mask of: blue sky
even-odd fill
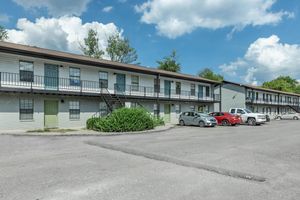
[[[195,74],[206,66],[221,74],[227,79],[239,82],[258,84],[271,79],[279,75],[290,75],[299,80],[300,76],[299,68],[300,64],[299,10],[300,2],[296,0],[243,0],[239,1],[231,0],[204,0],[200,1],[186,0],[179,1],[163,0],[151,0],[147,2],[142,0],[74,0],[2,0],[0,4],[0,23],[8,30],[11,42],[33,45],[60,50],[80,53],[76,48],[77,43],[70,39],[71,35],[76,31],[76,38],[82,38],[88,26],[97,27],[103,40],[101,44],[105,47],[105,37],[115,31],[121,31],[123,36],[128,37],[133,47],[137,49],[140,64],[144,66],[156,67],[156,61],[169,54],[173,49],[177,50],[183,73]],[[71,19],[76,20],[82,20],[79,26],[68,28],[72,24],[67,22]],[[92,21],[98,24],[91,25]],[[44,18],[39,22],[35,21]]]

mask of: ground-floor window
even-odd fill
[[[106,116],[108,113],[108,107],[106,103],[104,102],[100,102],[99,105],[99,113],[101,117]]]
[[[78,101],[69,101],[69,118],[73,120],[80,119],[80,102]]]
[[[160,110],[159,109],[159,105],[158,104],[154,104],[153,107],[153,111],[155,116],[159,116]]]
[[[18,116],[20,116],[20,120],[33,120],[33,111],[34,113],[33,106],[33,100],[31,99],[20,99],[19,111],[20,115]]]
[[[181,106],[182,105],[178,104],[176,105],[175,106],[176,114],[180,114],[181,112]]]
[[[193,111],[195,111],[195,106],[193,105],[194,106],[190,106],[190,110]]]

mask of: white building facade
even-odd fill
[[[298,94],[291,93],[274,90],[264,88],[250,85],[246,85],[227,81],[223,81],[221,88],[221,111],[229,111],[230,108],[240,107],[243,108],[247,108],[255,112],[261,113],[269,115],[271,119],[275,117],[278,114],[293,112],[300,112],[300,95]]]
[[[170,72],[149,68],[97,59],[39,48],[3,42],[0,43],[0,130],[28,130],[48,128],[78,128],[85,127],[87,119],[93,116],[106,114],[119,106],[125,106],[129,107],[142,106],[154,115],[158,115],[164,118],[166,122],[177,123],[180,111],[193,110],[203,112],[217,111],[220,107],[220,83],[194,76]]]

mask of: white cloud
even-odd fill
[[[276,35],[273,35],[267,38],[259,38],[249,46],[247,51],[243,58],[239,58],[231,63],[220,66],[220,68],[228,77],[233,78],[235,76],[239,76],[239,79],[243,80],[248,83],[259,84],[263,82],[277,77],[280,75],[289,75],[296,79],[300,79],[300,72],[299,68],[300,64],[300,44],[288,44],[280,42],[280,38]]]
[[[79,16],[86,10],[88,3],[92,0],[13,0],[14,2],[23,7],[26,9],[37,9],[46,8],[51,16],[55,16],[74,15]]]
[[[274,12],[270,11],[271,7],[277,0],[150,0],[140,5],[136,5],[135,9],[138,13],[142,13],[141,22],[148,24],[155,24],[156,28],[160,34],[168,37],[169,38],[174,38],[191,32],[198,28],[217,29],[227,27],[232,27],[233,32],[240,30],[249,25],[254,26],[270,24],[276,24],[280,22],[284,16],[293,17],[293,14],[285,11]]]
[[[71,17],[66,16],[58,18],[44,18],[44,17],[37,19],[34,23],[25,18],[19,19],[17,25],[17,29],[7,29],[10,42],[37,46],[47,48],[58,50],[71,52],[76,53],[81,53],[79,46],[79,42],[82,42],[87,35],[88,30],[92,28],[93,29],[97,30],[99,38],[99,43],[100,47],[104,50],[107,45],[107,38],[111,35],[117,33],[122,34],[123,31],[119,32],[118,28],[115,24],[111,23],[107,24],[103,24],[95,21],[90,23],[82,23],[82,20],[78,17]]]
[[[9,22],[9,18],[11,18],[7,15],[5,14],[0,14],[0,22],[6,23]]]
[[[102,11],[107,13],[111,11],[112,11],[113,7],[111,6],[106,6],[108,7],[104,7],[102,10]]]

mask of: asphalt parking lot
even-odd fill
[[[255,127],[242,126],[234,127],[200,128],[196,127],[178,127],[165,132],[139,135],[74,137],[50,136],[22,136],[0,135],[0,199],[11,200],[49,200],[114,199],[119,200],[152,199],[198,199],[281,199],[300,199],[300,121],[273,121],[269,124]],[[258,177],[262,179],[252,179],[248,176]]]

